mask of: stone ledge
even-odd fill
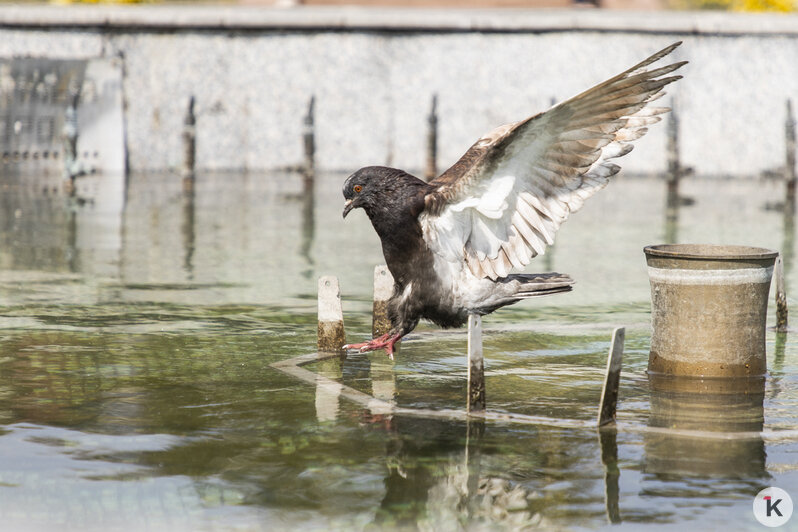
[[[424,9],[348,7],[325,7],[177,6],[80,6],[15,5],[0,7],[0,28],[44,28],[171,31],[183,30],[300,31],[462,32],[533,33],[545,32],[582,31],[704,35],[798,35],[798,15],[727,13],[723,12],[623,11],[591,9]]]

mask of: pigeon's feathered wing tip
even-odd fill
[[[432,189],[425,195],[425,230],[434,251],[444,255],[452,262],[462,261],[475,277],[499,280],[522,268],[554,242],[554,235],[565,220],[582,206],[585,200],[604,187],[621,168],[614,161],[630,152],[633,142],[646,134],[649,126],[660,121],[667,108],[649,105],[664,95],[665,87],[682,77],[673,73],[687,62],[680,61],[658,67],[651,65],[669,54],[682,43],[677,42],[657,52],[623,72],[535,116],[497,128],[477,141],[456,164],[430,183]]]

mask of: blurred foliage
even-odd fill
[[[153,3],[158,3],[152,0],[51,0],[50,4],[59,5],[84,4],[130,4]]]
[[[795,12],[798,4],[795,0],[671,0],[667,2],[663,2],[662,7],[666,6],[672,9],[681,10],[715,10],[745,12]],[[59,5],[82,4],[150,4],[165,3],[161,0],[50,0],[50,3]],[[171,2],[182,4],[209,3],[202,0],[181,1],[171,0]],[[485,0],[483,7],[491,7],[493,3],[489,0]],[[264,1],[261,5],[270,5],[274,2]],[[408,6],[416,4],[408,1]],[[582,6],[581,2],[575,2]]]
[[[797,5],[791,0],[737,0],[732,2],[734,10],[741,11],[764,11],[787,12],[795,11]]]
[[[721,10],[741,12],[781,12],[785,13],[795,11],[796,7],[794,0],[675,0],[671,2],[671,7],[675,9],[688,10],[694,9],[709,10]]]

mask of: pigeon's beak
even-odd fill
[[[345,205],[343,212],[343,218],[346,218],[347,214],[356,206],[353,205],[353,201],[353,199],[346,200]]]

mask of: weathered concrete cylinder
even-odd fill
[[[696,244],[651,245],[644,249],[648,266],[652,301],[652,335],[648,371],[657,374],[704,377],[735,377],[764,375],[766,370],[765,336],[768,294],[777,252],[763,248]]]

